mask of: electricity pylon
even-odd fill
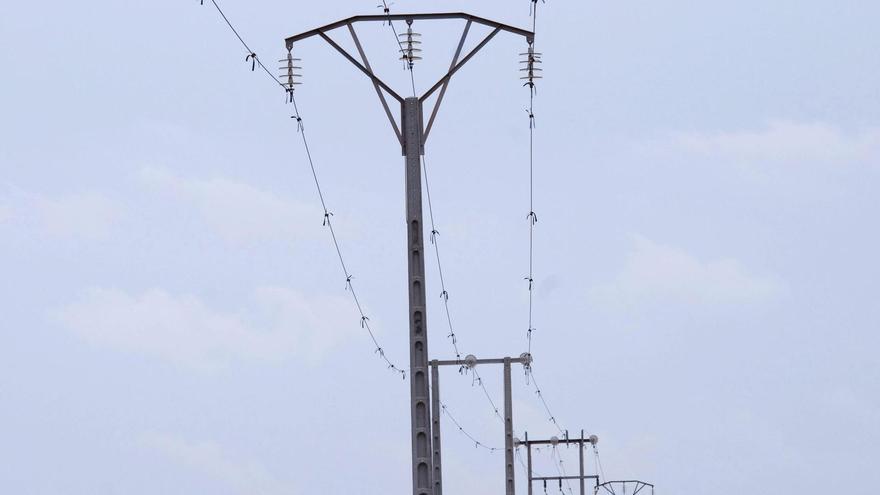
[[[439,426],[436,435],[432,435],[432,419],[437,424],[439,413],[436,409],[439,399],[435,401],[433,415],[431,410],[428,375],[429,360],[427,330],[421,180],[422,182],[421,160],[426,142],[452,77],[500,32],[505,32],[524,37],[531,47],[534,40],[533,32],[463,13],[432,13],[428,14],[378,15],[358,16],[345,19],[287,38],[288,60],[290,64],[288,89],[292,91],[295,84],[291,55],[295,42],[317,36],[323,39],[370,79],[401,146],[405,157],[409,323],[409,338],[411,390],[411,427],[413,495],[440,495],[441,486]],[[419,59],[418,35],[411,30],[414,21],[451,20],[465,20],[465,26],[448,72],[420,97],[402,97],[374,73],[354,28],[357,23],[405,21],[409,27],[399,44],[402,58],[412,70],[412,64]],[[512,362],[518,362],[528,366],[531,356],[527,358],[504,358],[506,380],[505,393],[506,494],[513,495],[513,436],[510,397],[509,369]],[[472,24],[488,26],[492,30],[472,50],[462,57],[462,52]],[[333,40],[328,33],[346,27],[354,42],[360,61]],[[424,101],[439,91],[426,126],[423,109]],[[386,94],[398,102],[401,106],[399,126],[389,105]],[[458,366],[465,363],[454,361]]]

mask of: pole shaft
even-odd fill
[[[581,430],[580,442],[578,443],[579,453],[579,460],[580,482],[580,495],[585,495],[584,460],[584,432],[585,431]]]
[[[404,101],[402,118],[406,174],[407,255],[408,263],[409,323],[410,343],[411,415],[413,495],[432,495],[433,489],[431,481],[432,475],[431,430],[429,406],[427,322],[425,305],[424,254],[421,175],[422,136],[422,106],[417,98],[408,98]]]
[[[431,361],[431,397],[432,401],[431,405],[432,421],[433,449],[433,465],[434,475],[433,479],[434,489],[434,495],[442,495],[442,480],[441,457],[441,441],[440,418],[441,414],[440,403],[439,367],[436,361]]]
[[[511,358],[504,358],[504,402],[505,424],[505,459],[506,487],[506,495],[515,495],[514,449],[513,440],[513,425],[511,373]]]
[[[533,486],[532,471],[532,457],[531,444],[527,443],[527,466],[528,474],[527,472],[528,484],[528,495],[533,495]],[[526,431],[525,436],[526,441],[528,442],[528,434]]]

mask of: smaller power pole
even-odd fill
[[[512,390],[512,381],[511,374],[512,364],[520,364],[527,368],[532,364],[531,354],[525,353],[518,358],[478,359],[474,356],[470,355],[463,360],[432,360],[430,364],[432,371],[432,405],[436,412],[441,406],[439,396],[439,366],[455,366],[462,368],[472,369],[478,365],[499,364],[503,365],[505,449],[505,495],[515,495],[515,478],[514,459],[516,444],[514,436],[513,421]],[[437,468],[440,457],[440,438],[438,432],[435,436],[435,486],[438,486],[443,473]],[[439,411],[435,413],[434,423],[439,426]]]
[[[525,433],[525,440],[518,443],[527,448],[528,490],[528,495],[533,495],[533,483],[537,481],[543,482],[546,493],[547,481],[553,481],[558,482],[561,490],[563,481],[575,480],[579,481],[579,495],[586,495],[585,488],[585,480],[590,479],[595,480],[595,485],[597,489],[600,485],[599,475],[585,475],[583,451],[587,444],[595,446],[598,442],[598,436],[592,435],[587,438],[582,430],[579,438],[570,439],[567,430],[563,439],[554,436],[549,439],[543,440],[529,440],[528,433]],[[533,476],[532,465],[532,446],[537,446],[548,445],[555,449],[559,444],[566,445],[577,445],[579,450],[579,475],[575,476],[541,476],[537,477]]]

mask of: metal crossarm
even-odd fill
[[[303,40],[347,25],[362,22],[414,21],[419,20],[440,20],[461,19],[526,37],[531,42],[534,38],[534,32],[518,28],[494,21],[469,14],[460,12],[458,13],[434,13],[412,14],[366,15],[352,17],[334,22],[327,25],[286,38],[286,42],[288,46],[295,42]]]
[[[286,38],[285,42],[288,50],[292,50],[293,43],[314,37],[320,37],[368,77],[375,87],[385,112],[402,147],[405,148],[405,138],[402,131],[403,123],[398,125],[389,106],[383,90],[403,107],[405,99],[396,92],[373,72],[365,53],[354,29],[355,23],[403,21],[409,23],[419,20],[465,20],[466,24],[449,69],[445,75],[425,92],[422,96],[417,98],[420,106],[435,93],[439,90],[439,94],[435,101],[426,127],[420,122],[421,147],[425,145],[452,77],[500,32],[506,32],[525,37],[530,45],[534,39],[533,32],[465,13],[426,13],[424,14],[396,14],[356,16],[334,22],[327,25]],[[353,39],[361,60],[359,61],[330,37],[329,32],[346,26]],[[462,51],[473,23],[489,27],[493,30],[461,59]]]

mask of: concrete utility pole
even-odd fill
[[[432,369],[432,404],[435,424],[439,425],[440,408],[439,395],[439,376],[438,369],[442,366],[450,366],[465,367],[471,370],[479,365],[498,364],[503,365],[504,400],[504,418],[505,433],[504,437],[505,451],[505,495],[515,495],[515,478],[514,459],[516,444],[514,438],[513,420],[511,364],[520,364],[527,368],[531,366],[532,358],[530,354],[525,353],[517,358],[506,357],[499,359],[478,359],[470,354],[463,360],[448,360],[444,361],[432,360],[430,364]],[[441,485],[442,473],[435,467],[435,484],[437,488],[434,495],[441,495]],[[439,463],[440,453],[440,442],[439,433],[435,433],[435,458]]]
[[[421,175],[421,159],[427,139],[452,76],[501,31],[525,37],[530,44],[534,39],[533,32],[505,25],[500,23],[464,13],[437,13],[431,14],[378,15],[351,17],[286,39],[287,50],[292,53],[294,43],[318,35],[345,57],[371,80],[400,143],[405,157],[409,317],[412,461],[413,495],[440,495],[441,487],[439,420],[439,384],[435,382],[433,415],[429,401],[428,364],[429,360],[426,310]],[[403,98],[374,74],[354,28],[354,24],[368,22],[377,23],[403,21],[410,26],[416,21],[447,20],[465,20],[465,27],[448,72],[421,97]],[[510,397],[509,368],[512,361],[508,358],[504,363],[506,376],[505,392],[506,478],[508,495],[513,495],[513,430]],[[492,31],[465,56],[459,60],[470,29],[473,23],[489,27]],[[346,26],[357,48],[360,62],[328,36],[330,32]],[[424,123],[423,103],[438,90],[440,91],[426,127]],[[386,94],[401,104],[401,122],[398,127],[386,98]],[[400,49],[411,68],[414,61],[412,33],[409,29],[409,53],[402,43]]]

